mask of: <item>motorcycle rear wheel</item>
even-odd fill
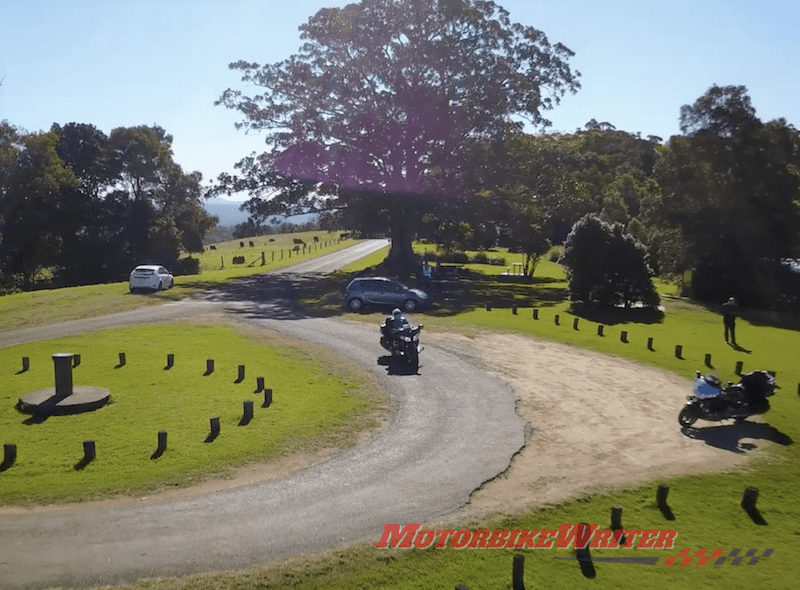
[[[688,407],[684,407],[679,414],[678,418],[679,424],[683,427],[688,427],[693,425],[697,421],[698,417],[692,409]]]
[[[415,370],[419,370],[419,356],[416,350],[413,349],[409,351],[408,356],[409,363],[413,366]]]

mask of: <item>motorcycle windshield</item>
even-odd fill
[[[714,387],[702,378],[695,380],[693,390],[696,397],[700,399],[706,399],[716,397],[720,394],[720,390]]]

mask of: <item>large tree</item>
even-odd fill
[[[651,222],[679,229],[684,256],[676,260],[680,270],[694,269],[695,296],[713,301],[735,294],[745,303],[753,305],[773,305],[772,297],[762,293],[764,280],[759,269],[766,261],[800,255],[800,206],[800,133],[783,119],[764,123],[758,119],[744,86],[714,86],[694,103],[681,108],[681,129],[685,135],[671,138],[657,167],[657,174],[663,194],[646,205],[646,216]]]
[[[541,30],[511,22],[508,13],[494,2],[478,0],[363,0],[345,7],[321,10],[299,29],[304,43],[298,53],[281,62],[265,66],[240,60],[230,66],[242,73],[242,82],[260,89],[253,95],[228,88],[217,102],[242,113],[241,129],[266,132],[267,152],[240,161],[241,177],[222,176],[218,191],[248,190],[256,200],[250,210],[260,215],[347,207],[367,199],[379,202],[393,239],[388,261],[400,269],[412,262],[411,242],[419,215],[420,200],[459,197],[464,176],[469,172],[470,143],[493,138],[501,140],[512,119],[519,128],[523,120],[542,127],[549,123],[542,114],[559,102],[565,92],[579,89],[578,75],[566,63],[573,53],[560,43],[552,44]]]

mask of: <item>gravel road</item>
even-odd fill
[[[79,587],[130,582],[148,576],[177,576],[220,569],[236,569],[364,539],[378,541],[385,523],[426,523],[464,507],[473,491],[509,467],[512,457],[524,446],[525,421],[514,411],[517,398],[511,387],[454,352],[430,345],[422,354],[419,374],[390,375],[378,361],[377,328],[341,319],[275,319],[276,301],[242,302],[251,324],[327,347],[352,362],[367,369],[395,403],[385,426],[360,445],[282,479],[253,484],[196,497],[99,508],[73,507],[46,511],[26,510],[0,516],[0,578],[3,588],[44,588],[58,585]],[[143,321],[163,321],[211,308],[236,308],[236,301],[215,302],[189,301],[82,321],[0,335],[0,347],[31,339]],[[303,272],[327,272],[349,260],[344,250],[330,266],[303,268]]]

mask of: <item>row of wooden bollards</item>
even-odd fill
[[[738,565],[748,558],[747,565],[754,565],[763,557],[771,556],[773,549],[765,549],[763,556],[755,556],[755,549],[742,556],[738,555],[738,550],[734,549],[732,553],[727,556],[715,554],[707,557],[702,557],[703,553],[693,556],[687,556],[679,562],[673,557],[668,558],[664,565],[678,564],[687,565],[696,557],[700,557],[700,564],[708,563],[709,557],[718,556],[713,565],[723,565],[727,559],[732,558],[731,565]],[[597,573],[592,562],[589,546],[590,536],[584,545],[578,547],[577,542],[574,548],[579,567],[586,578],[595,578]],[[757,524],[766,524],[755,506],[758,495],[758,488],[750,487],[745,490],[740,505]],[[610,530],[614,532],[613,538],[616,543],[621,546],[626,543],[625,529],[622,524],[622,507],[617,505],[611,508],[611,519]],[[524,555],[517,554],[513,556],[512,571],[512,590],[525,590],[524,579]],[[668,520],[674,520],[674,516],[668,506],[666,500],[669,488],[665,485],[660,485],[657,491],[657,506]],[[581,523],[575,538],[584,538],[585,530],[589,525]],[[467,586],[458,583],[454,590],[468,590]]]
[[[96,446],[94,440],[85,440],[83,444],[84,455],[80,462],[75,466],[76,471],[82,469],[96,458]],[[17,445],[13,443],[5,443],[3,460],[0,464],[0,472],[5,471],[13,465],[17,458]],[[243,400],[243,413],[238,425],[245,426],[251,422],[254,416],[254,406],[252,400]],[[158,431],[157,448],[151,455],[151,459],[156,459],[162,456],[167,447],[167,431]],[[209,421],[209,431],[204,442],[213,442],[219,435],[221,430],[219,417],[212,417]],[[273,389],[262,389],[264,393],[264,401],[261,407],[269,407],[273,400]]]
[[[174,367],[175,361],[175,356],[172,352],[166,355],[166,365],[163,369],[168,370]],[[121,368],[127,364],[127,357],[125,352],[118,352],[118,365],[114,368]],[[209,375],[215,371],[215,359],[207,359],[205,376]],[[242,382],[245,377],[245,365],[237,365],[237,378],[236,383]],[[27,356],[22,356],[22,367],[20,373],[27,372],[30,368],[30,358]],[[77,368],[81,363],[81,354],[73,354],[72,363],[72,368]],[[256,392],[263,391],[263,377],[258,377],[258,382],[261,384]]]
[[[684,351],[683,345],[675,345],[674,354],[677,359],[685,360],[683,355]],[[711,353],[704,353],[704,362],[705,366],[711,369],[715,368],[712,364],[712,357]],[[743,365],[743,361],[737,361],[735,368],[735,375],[742,375]],[[620,331],[620,342],[628,344],[628,331]],[[647,349],[654,352],[654,337],[648,337],[647,342]],[[604,330],[605,325],[597,324],[597,335],[601,337],[605,337]],[[579,330],[579,317],[573,317],[573,330]],[[539,309],[535,307],[532,311],[532,316],[534,320],[539,320]],[[554,324],[560,326],[560,314],[554,314]],[[512,308],[512,313],[517,314],[518,309],[515,304]],[[767,371],[774,377],[776,376],[776,371]],[[491,305],[487,304],[486,307],[487,311],[491,311]],[[800,395],[800,383],[798,383],[797,393]]]

